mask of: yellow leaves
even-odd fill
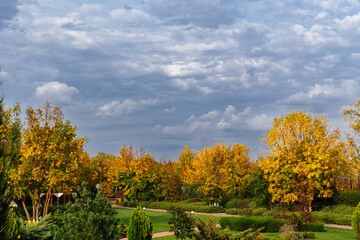
[[[273,200],[280,200],[286,203],[292,203],[306,199],[311,199],[316,190],[322,196],[331,196],[332,192],[330,187],[334,185],[334,177],[339,175],[343,171],[343,167],[346,163],[346,159],[343,153],[344,144],[340,139],[340,133],[338,129],[330,132],[328,123],[325,117],[321,116],[312,117],[304,112],[296,112],[274,119],[273,129],[269,130],[267,137],[262,139],[264,144],[271,150],[260,161],[260,165],[270,183],[269,190],[273,197]]]

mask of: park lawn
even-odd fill
[[[316,232],[314,240],[356,240],[355,233],[351,230],[332,228],[325,228],[326,232]],[[154,232],[158,232],[169,231],[171,227],[167,224],[171,215],[166,212],[145,210],[149,216],[154,228]],[[114,208],[117,212],[117,217],[121,219],[124,223],[128,225],[133,209],[126,209]],[[194,215],[195,218],[200,218],[206,220],[211,217],[215,223],[219,222],[220,217],[208,216],[204,215]],[[273,237],[279,238],[280,233],[263,233],[263,235]],[[161,237],[156,239],[163,240],[173,240],[177,239],[173,236],[167,236],[165,237]],[[238,233],[235,231],[230,231],[233,233]]]
[[[169,231],[170,229],[170,225],[169,227],[168,222],[170,218],[170,214],[166,212],[160,211],[155,211],[145,210],[145,212],[149,215],[151,223],[153,224],[154,232],[158,232]],[[130,219],[133,211],[135,211],[132,209],[113,208],[115,209],[117,213],[117,217],[121,219],[127,226],[128,224]],[[201,215],[194,215],[195,218],[200,218],[206,221],[209,218],[213,219],[214,223],[219,223],[219,221],[220,217]]]

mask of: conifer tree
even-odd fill
[[[128,235],[127,234],[128,240],[147,240],[152,239],[153,232],[153,228],[149,217],[146,213],[142,208],[138,206],[134,211],[129,222]]]
[[[83,182],[78,188],[78,196],[75,203],[70,202],[66,205],[66,209],[63,218],[63,225],[56,230],[54,234],[54,240],[105,240],[119,239],[123,237],[123,225],[120,220],[115,217],[116,212],[111,207],[109,201],[105,198],[103,198],[103,193],[101,189],[98,192],[95,197],[90,191],[87,183]]]

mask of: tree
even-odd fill
[[[171,217],[168,222],[170,226],[170,231],[175,233],[174,234],[177,239],[181,239],[192,238],[191,234],[194,230],[195,219],[189,214],[186,213],[184,209],[175,207],[171,207],[168,211],[171,215]]]
[[[340,131],[337,129],[330,131],[328,122],[325,117],[321,116],[312,117],[303,111],[299,111],[274,119],[273,128],[267,132],[267,136],[263,139],[263,144],[269,148],[269,152],[264,157],[260,158],[260,165],[269,183],[269,192],[272,196],[272,201],[279,201],[288,204],[298,203],[302,216],[307,220],[311,220],[311,205],[315,195],[326,198],[332,196],[336,177],[342,174],[343,168],[346,164],[346,157],[344,153],[345,145],[340,139]]]
[[[68,202],[63,217],[63,223],[54,234],[54,240],[101,240],[105,239],[112,240],[123,238],[123,225],[120,220],[115,217],[116,211],[112,209],[109,201],[105,198],[103,198],[103,193],[101,189],[98,192],[95,197],[90,191],[87,183],[83,182],[78,188],[76,200],[75,203]]]
[[[11,211],[10,204],[13,197],[13,188],[9,176],[10,169],[12,164],[16,164],[19,154],[19,147],[21,142],[20,131],[21,124],[19,119],[20,109],[19,104],[12,108],[5,110],[2,97],[0,100],[0,224],[0,239],[8,239],[12,234],[16,234],[18,225],[17,216]]]
[[[351,220],[351,224],[357,238],[358,239],[360,239],[360,203],[359,203],[356,208],[354,212],[352,214]]]
[[[344,116],[346,122],[348,122],[350,127],[355,133],[360,134],[360,99],[359,99],[352,103],[350,108],[346,108],[343,112],[343,116]]]
[[[147,240],[152,239],[153,231],[152,223],[151,223],[150,219],[143,209],[139,205],[134,211],[130,219],[127,237],[130,240]]]
[[[198,153],[198,157],[194,159],[192,166],[192,173],[190,174],[193,182],[199,185],[198,191],[212,204],[219,203],[222,198],[226,198],[237,195],[240,190],[244,185],[246,179],[250,177],[253,166],[249,155],[250,151],[250,148],[237,143],[233,145],[217,144],[212,147],[206,147]]]
[[[44,190],[46,193],[46,197],[44,205],[43,216],[47,215],[48,208],[50,201],[50,197],[53,190],[58,192],[67,191],[71,191],[76,185],[79,180],[77,171],[80,165],[88,159],[88,154],[83,151],[87,140],[86,138],[78,138],[76,135],[76,127],[71,126],[70,121],[65,121],[60,107],[51,107],[48,102],[41,108],[35,109],[28,107],[26,113],[26,127],[22,135],[23,139],[23,143],[20,150],[21,154],[19,161],[12,170],[11,175],[11,180],[15,187],[16,196],[21,199],[29,222],[31,220],[30,216],[25,206],[25,196],[30,195],[32,202],[33,212],[32,219],[37,222],[39,219],[39,209],[41,202],[40,195]]]

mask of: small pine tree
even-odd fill
[[[78,188],[78,192],[79,196],[74,204],[70,202],[67,205],[63,217],[63,225],[56,230],[55,229],[54,238],[56,240],[96,240],[115,240],[123,237],[123,224],[121,224],[120,220],[115,217],[116,212],[112,209],[108,200],[102,197],[103,193],[100,189],[95,197],[90,191],[87,183],[83,182]]]
[[[352,215],[352,216],[351,220],[352,218],[351,224],[357,238],[360,239],[360,203],[359,203],[356,208]]]
[[[127,236],[128,240],[148,240],[152,239],[153,232],[153,228],[149,217],[146,213],[141,207],[142,206],[138,206],[134,211],[130,219],[129,223],[128,234]]]
[[[171,207],[168,211],[171,215],[171,217],[168,223],[170,226],[170,231],[175,233],[174,234],[177,239],[181,239],[192,238],[191,234],[194,230],[194,226],[195,220],[191,215],[186,213],[184,209],[175,207]]]

